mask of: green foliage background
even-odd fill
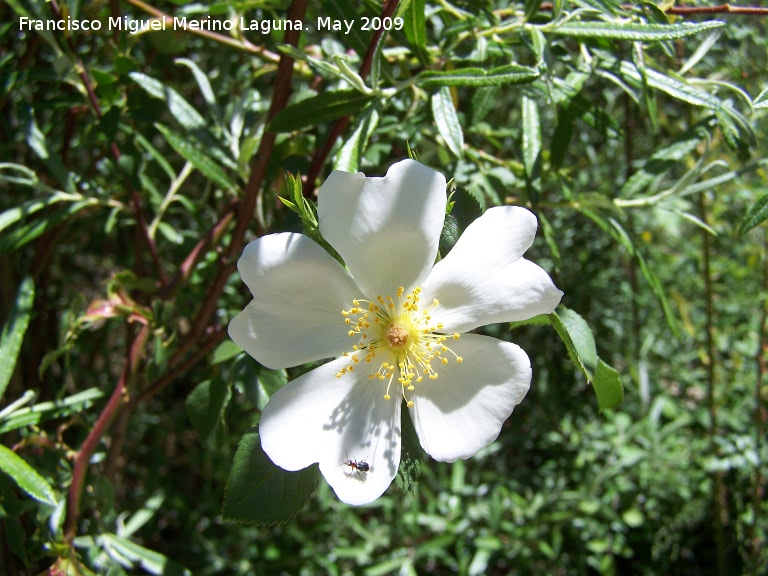
[[[11,0],[0,6],[0,403],[0,563],[9,574],[180,574],[764,574],[768,568],[766,484],[766,291],[768,48],[766,14],[706,13],[682,17],[674,3],[626,5],[605,1],[388,0],[294,0],[103,2]],[[396,483],[381,499],[363,509],[342,505],[311,467],[299,478],[273,470],[252,430],[271,392],[311,366],[271,372],[240,352],[226,337],[226,324],[250,299],[233,266],[245,242],[262,233],[313,228],[311,206],[297,214],[278,195],[300,208],[334,167],[378,176],[410,152],[454,180],[455,202],[442,251],[483,208],[508,203],[529,206],[540,219],[539,238],[528,255],[549,270],[565,297],[557,318],[522,326],[494,325],[485,332],[520,343],[535,364],[532,390],[493,444],[470,460],[448,465],[411,456]],[[134,34],[105,28],[109,17],[144,19],[163,16],[268,21],[303,20],[310,30],[207,34],[178,30]],[[100,20],[101,32],[20,30],[20,18]],[[362,17],[398,17],[401,30],[362,31]],[[317,31],[317,17],[357,19],[352,31]],[[614,409],[598,387],[618,395],[615,368],[624,387],[624,402]],[[296,489],[277,505],[270,496],[288,483]],[[581,338],[571,328],[583,318],[591,329]],[[233,503],[228,487],[252,498]]]

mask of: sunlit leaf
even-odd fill
[[[31,315],[35,292],[34,280],[28,275],[19,286],[14,304],[0,336],[0,374],[0,398],[1,400],[12,376]]]
[[[547,29],[547,33],[588,39],[593,38],[603,38],[632,41],[657,41],[677,39],[697,34],[704,31],[725,26],[725,22],[713,21],[699,23],[661,24],[647,24],[630,22],[626,23],[614,22],[586,22],[570,20],[563,24]]]
[[[304,129],[331,121],[355,113],[376,97],[374,93],[364,93],[357,90],[337,90],[322,93],[288,106],[275,116],[268,128],[271,132],[290,132]]]
[[[217,163],[193,143],[162,124],[156,123],[155,126],[161,133],[173,149],[202,173],[207,178],[219,186],[225,191],[234,190],[237,186]]]
[[[461,157],[463,152],[464,139],[462,130],[449,87],[443,87],[434,94],[431,100],[433,116],[437,126],[438,131],[445,141],[448,147],[455,156]]]
[[[599,358],[592,383],[597,397],[600,410],[611,409],[620,405],[623,401],[623,390],[619,373]]]
[[[768,193],[765,193],[757,199],[753,205],[749,209],[741,221],[739,228],[739,234],[743,235],[763,222],[768,218]]]
[[[17,485],[26,493],[31,497],[41,502],[52,506],[56,505],[56,497],[49,483],[22,458],[5,446],[0,444],[0,470],[12,478]]]
[[[441,86],[472,86],[476,87],[506,84],[518,84],[531,82],[540,76],[540,70],[517,65],[511,64],[489,70],[478,68],[464,68],[448,71],[427,71],[420,74],[417,79],[418,84],[425,88],[429,88]]]

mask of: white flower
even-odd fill
[[[515,344],[465,332],[490,323],[515,321],[554,311],[562,295],[544,270],[521,257],[534,240],[538,221],[530,211],[517,207],[493,207],[469,226],[448,255],[434,265],[446,207],[446,181],[442,175],[408,159],[393,165],[384,178],[367,178],[361,173],[333,172],[318,192],[319,231],[344,259],[348,271],[315,242],[302,234],[284,233],[261,237],[248,245],[238,263],[239,272],[255,298],[228,326],[233,340],[267,368],[282,368],[333,357],[329,362],[286,384],[270,398],[258,424],[263,448],[275,464],[291,472],[319,462],[321,472],[342,501],[352,504],[370,503],[386,490],[398,470],[401,446],[401,397],[405,400],[423,449],[435,459],[447,462],[468,458],[497,438],[502,425],[530,388],[531,368],[527,354]]]

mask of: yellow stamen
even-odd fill
[[[432,366],[432,361],[436,359],[443,365],[449,364],[449,358],[441,354],[448,352],[453,355],[457,364],[462,363],[464,359],[443,343],[449,338],[460,339],[460,334],[442,334],[443,324],[432,322],[432,311],[440,305],[436,297],[430,306],[420,311],[421,287],[417,287],[407,294],[401,286],[396,292],[396,300],[390,295],[377,295],[375,302],[361,299],[352,301],[353,307],[342,312],[349,336],[359,338],[358,344],[351,346],[354,352],[350,358],[350,363],[336,374],[337,379],[353,370],[353,366],[360,361],[358,354],[364,354],[365,363],[371,364],[368,379],[386,381],[388,385],[383,399],[390,400],[389,388],[396,378],[408,407],[414,406],[405,393],[415,391],[415,385],[423,381],[424,376],[431,380],[438,380],[438,373]],[[384,360],[376,360],[377,354]]]

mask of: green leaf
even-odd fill
[[[207,75],[204,73],[194,61],[184,58],[179,58],[174,61],[177,64],[185,66],[191,70],[197,82],[203,96],[207,104],[211,107],[216,107],[216,98]]]
[[[207,380],[199,384],[188,396],[185,403],[187,414],[195,430],[203,443],[207,443],[213,436],[217,429],[223,426],[223,413],[231,397],[231,392],[228,385],[219,379],[214,379],[213,381]]]
[[[210,364],[216,364],[224,362],[234,357],[243,352],[243,350],[236,344],[232,341],[227,339],[222,342],[215,350]]]
[[[768,218],[768,192],[759,197],[749,209],[743,218],[739,227],[739,235],[747,234],[746,233],[760,224]]]
[[[152,96],[166,102],[168,109],[181,126],[190,131],[205,129],[207,124],[203,117],[199,114],[195,108],[191,105],[176,91],[157,80],[139,72],[132,72],[127,75],[132,79],[144,90]]]
[[[538,172],[539,156],[542,148],[541,141],[541,132],[538,109],[535,100],[524,95],[522,100],[523,120],[523,158],[527,176],[531,179],[535,178]]]
[[[340,170],[351,173],[357,172],[360,167],[360,161],[363,156],[369,140],[378,125],[379,119],[378,111],[374,107],[370,107],[361,116],[357,126],[350,137],[346,140],[337,154],[334,163],[334,170]]]
[[[594,374],[593,385],[597,398],[600,411],[617,407],[623,402],[623,390],[619,373],[601,359],[598,359],[597,367]]]
[[[693,105],[718,110],[722,108],[721,101],[707,92],[700,90],[681,80],[663,74],[650,68],[644,68],[642,74],[632,63],[625,61],[621,63],[621,72],[624,77],[641,85],[645,82],[648,86],[662,91],[678,99]]]
[[[55,155],[50,149],[46,137],[37,125],[35,118],[30,111],[29,115],[26,133],[26,141],[29,146],[43,162],[50,172],[66,191],[75,192],[75,186],[73,174],[69,172],[59,156]]]
[[[155,123],[155,126],[161,133],[172,148],[181,156],[188,161],[206,177],[224,190],[229,191],[238,187],[227,175],[221,167],[215,161],[189,141],[183,138],[167,127],[159,123]]]
[[[291,45],[285,44],[277,44],[278,51],[287,55],[298,61],[304,61],[318,73],[325,73],[333,77],[338,78],[342,77],[341,71],[338,67],[323,60],[316,58],[310,56],[303,51],[298,49]]]
[[[191,576],[191,572],[176,562],[159,553],[136,544],[125,538],[109,533],[105,533],[97,537],[100,543],[112,558],[126,568],[135,568],[137,564],[148,573],[159,576]]]
[[[542,0],[525,0],[525,8],[524,17],[525,21],[530,21],[539,11],[540,7],[542,3]]]
[[[428,65],[430,60],[427,50],[426,23],[425,16],[426,0],[411,0],[402,16],[404,21],[404,29],[405,35],[410,45],[415,49],[415,53],[420,62],[424,65]]]
[[[259,366],[256,372],[256,378],[247,384],[246,393],[249,400],[260,409],[263,410],[272,395],[283,386],[285,385],[288,379],[287,372],[283,369],[270,369]]]
[[[437,126],[438,131],[445,141],[448,147],[456,157],[461,157],[463,152],[463,146],[464,142],[462,129],[454,105],[450,90],[446,85],[432,96],[431,102],[433,115]]]
[[[319,477],[318,465],[314,465],[297,472],[287,472],[274,465],[262,449],[258,433],[253,429],[244,435],[238,447],[234,460],[225,495],[222,514],[226,521],[250,524],[267,525],[285,522],[297,514],[310,499],[316,488]]]
[[[669,170],[678,165],[691,153],[692,153],[706,136],[705,124],[701,123],[687,131],[671,144],[656,150],[644,164],[641,169],[637,170],[624,184],[621,191],[621,197],[633,197],[643,192],[661,177],[665,175]]]
[[[471,115],[473,123],[477,123],[485,118],[498,102],[498,96],[500,89],[499,85],[479,87],[474,93],[472,98],[471,105],[472,114]]]
[[[17,409],[0,424],[0,434],[25,426],[38,425],[43,419],[48,420],[56,418],[65,418],[73,414],[81,413],[91,406],[95,400],[103,397],[104,393],[95,387],[61,400],[39,403],[32,407]]]
[[[759,94],[752,104],[754,109],[768,108],[768,89],[765,89]]]
[[[699,23],[683,23],[671,25],[657,24],[603,22],[583,22],[570,20],[564,24],[545,30],[547,33],[587,39],[592,38],[602,38],[631,41],[659,41],[677,39],[697,34],[704,31],[725,26],[725,22],[717,21],[711,21]]]
[[[422,72],[417,78],[417,83],[424,88],[429,88],[443,86],[472,86],[476,87],[506,84],[514,84],[529,83],[539,77],[541,72],[537,69],[511,64],[488,70],[477,68],[465,68],[449,71],[430,71]]]
[[[22,224],[16,227],[11,231],[4,234],[0,240],[0,253],[12,252],[33,241],[43,234],[48,229],[63,223],[74,214],[85,208],[96,204],[91,200],[85,200],[83,201],[73,202],[67,206],[53,211],[47,212],[38,218]],[[38,201],[31,201],[30,205],[36,205]],[[11,213],[8,218],[16,217]],[[38,211],[36,207],[34,211]]]
[[[338,90],[322,93],[288,106],[275,116],[267,129],[273,132],[290,132],[304,129],[356,113],[377,96],[373,93],[364,93],[357,90]]]
[[[0,469],[14,480],[17,485],[32,498],[50,506],[56,506],[56,500],[55,495],[51,487],[45,479],[41,476],[25,461],[19,456],[8,448],[0,444]]]
[[[452,214],[446,214],[439,242],[439,252],[443,259],[458,241],[461,233],[458,221]]]
[[[12,376],[30,318],[34,300],[35,288],[33,279],[28,275],[22,282],[18,289],[14,305],[0,335],[0,382],[0,398],[1,400]]]
[[[566,345],[569,355],[588,381],[592,381],[598,362],[595,340],[587,322],[575,312],[562,306],[560,314],[554,312],[549,316],[550,320],[563,341]]]

